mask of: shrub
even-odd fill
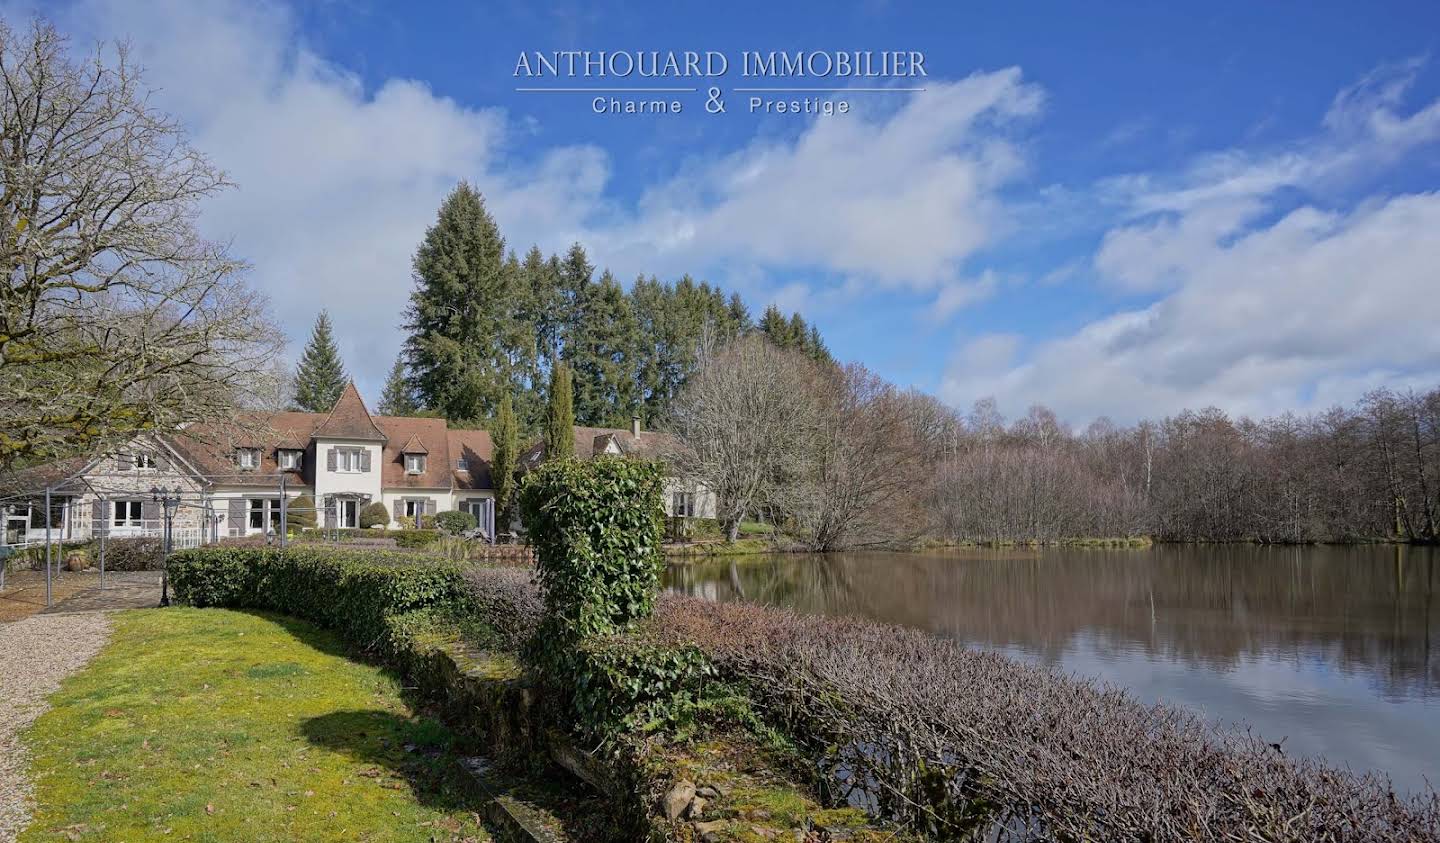
[[[192,605],[264,609],[296,616],[336,630],[361,649],[385,651],[388,617],[422,609],[462,612],[469,598],[458,568],[432,559],[391,552],[309,547],[285,549],[215,546],[178,552],[170,558],[170,580],[177,598]]]
[[[476,516],[470,512],[454,510],[439,512],[435,517],[435,524],[438,529],[449,535],[455,535],[476,527],[478,523]]]
[[[397,546],[401,548],[412,549],[423,547],[434,543],[441,538],[440,532],[432,529],[406,529],[390,533],[387,537],[393,538]]]
[[[520,495],[522,514],[537,555],[537,567],[550,629],[540,636],[550,648],[568,648],[585,636],[614,634],[651,612],[663,561],[661,542],[663,525],[662,472],[657,463],[619,458],[601,458],[586,462],[563,460],[548,462],[526,476]]]
[[[1352,774],[1315,761],[1287,758],[1248,732],[1221,731],[1181,708],[1142,705],[1122,690],[1086,682],[914,630],[853,619],[817,617],[746,604],[717,604],[666,594],[653,621],[663,642],[696,646],[712,660],[721,679],[739,682],[771,722],[817,756],[821,769],[836,771],[840,798],[869,806],[932,837],[1009,840],[1440,840],[1440,795],[1401,799],[1381,776]]]
[[[436,516],[432,515],[422,515],[420,519],[420,529],[427,530],[436,530]]]
[[[316,513],[316,503],[312,496],[303,494],[287,503],[286,521],[288,529],[302,531],[316,527],[317,522]]]
[[[389,509],[382,502],[374,502],[363,507],[358,514],[358,520],[360,528],[365,529],[388,526],[391,520]]]
[[[159,537],[125,537],[107,539],[105,543],[105,568],[110,571],[131,571],[158,570],[164,567],[163,539]]]

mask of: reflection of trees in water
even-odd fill
[[[1053,662],[1082,634],[1102,655],[1140,650],[1175,661],[1224,669],[1257,654],[1286,660],[1315,659],[1372,677],[1388,694],[1430,696],[1440,694],[1440,662],[1434,655],[1440,556],[1435,549],[1400,546],[1271,548],[1246,545],[1160,546],[1150,551],[1060,550],[927,555],[874,553],[797,556],[700,566],[671,573],[677,589],[716,600],[742,599],[794,607],[805,612],[858,615],[919,627],[966,641],[1023,648]]]

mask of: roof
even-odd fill
[[[417,434],[412,434],[400,449],[401,453],[406,454],[427,454],[428,450],[423,442]]]
[[[438,418],[378,416],[373,421],[388,439],[382,450],[382,487],[448,488],[452,485],[448,467],[450,462],[446,421]],[[424,471],[419,474],[407,474],[403,457],[406,452],[425,454]],[[397,447],[392,443],[406,443]]]
[[[386,435],[371,417],[352,380],[347,385],[334,406],[324,420],[314,428],[312,436],[319,437],[366,440],[386,440]]]
[[[450,468],[456,489],[493,489],[493,480],[491,474],[491,463],[493,459],[493,441],[486,430],[460,430],[447,431],[447,442],[451,459]],[[457,467],[463,459],[467,468],[463,470]]]
[[[84,488],[84,483],[79,481],[69,482],[93,460],[87,457],[72,457],[26,468],[0,473],[0,496],[26,497],[32,494],[42,496],[47,486],[54,492],[71,492]]]
[[[674,434],[654,431],[641,431],[637,437],[630,429],[618,428],[603,428],[576,426],[573,430],[576,457],[587,460],[606,452],[609,444],[613,443],[622,455],[663,459],[682,451],[683,445]],[[544,459],[544,440],[540,439],[531,445],[521,458],[522,465],[534,466]]]

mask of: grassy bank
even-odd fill
[[[451,735],[436,721],[416,715],[402,698],[398,681],[380,669],[345,659],[336,635],[298,620],[215,609],[171,609],[117,614],[112,642],[85,671],[69,680],[25,738],[32,749],[38,811],[21,841],[182,839],[276,841],[302,840],[489,840],[468,807],[469,797],[451,751]]]

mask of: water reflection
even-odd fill
[[[1440,663],[1434,652],[1440,632],[1440,556],[1434,548],[1340,547],[1166,546],[1144,551],[1083,549],[976,551],[930,555],[871,553],[750,559],[670,569],[671,588],[714,600],[742,599],[794,607],[802,611],[857,615],[903,624],[1131,687],[1142,699],[1183,703],[1222,721],[1247,723],[1293,752],[1324,755],[1339,763],[1388,771],[1404,789],[1440,779]]]

